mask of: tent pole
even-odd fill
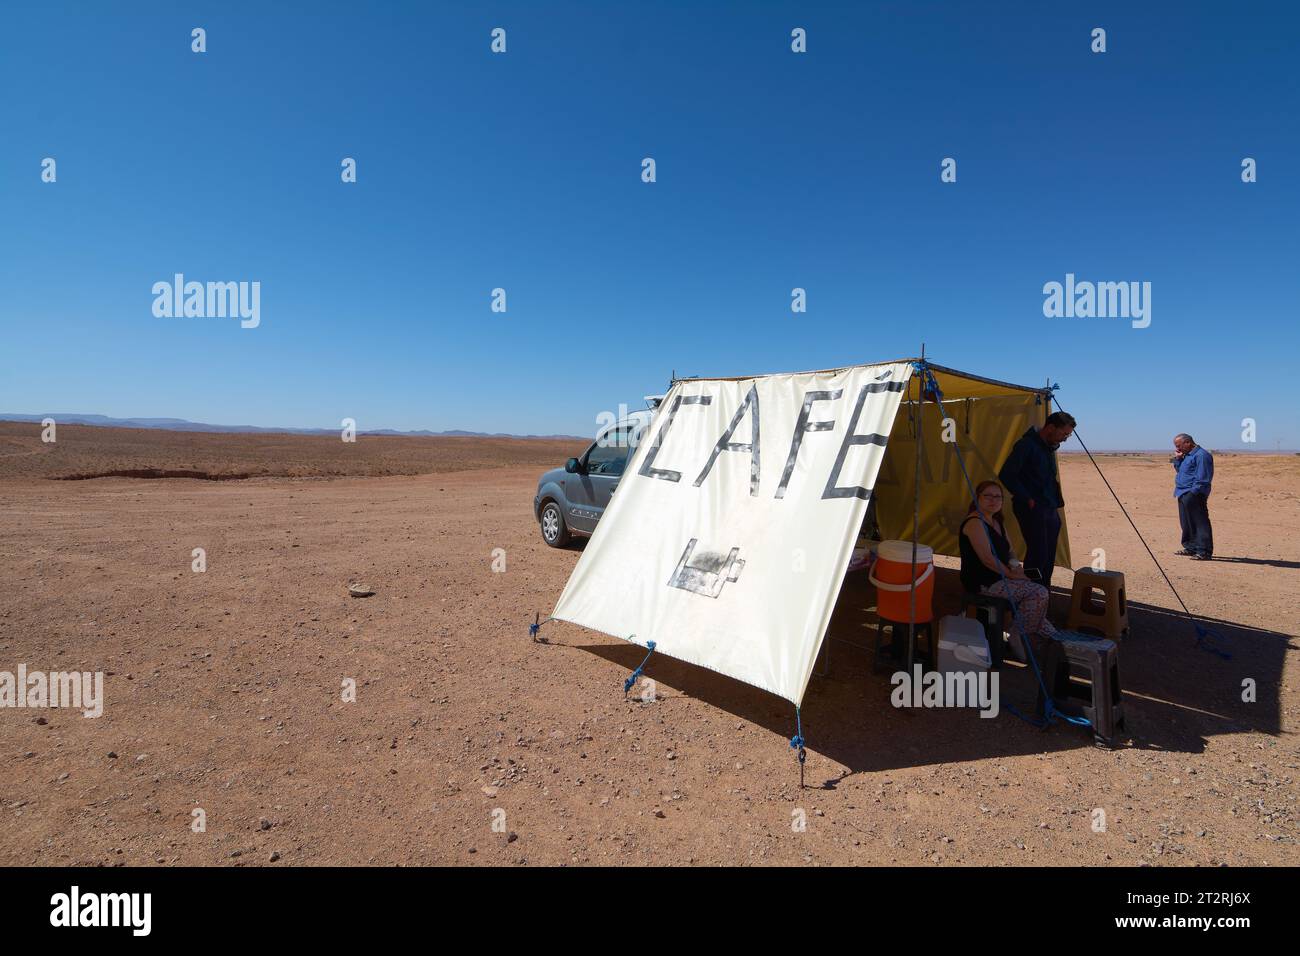
[[[916,573],[919,531],[919,514],[922,448],[921,426],[922,422],[922,402],[924,394],[924,382],[919,382],[917,400],[912,407],[915,424],[913,430],[916,446],[914,478],[914,513],[910,577],[907,667],[908,679],[912,676],[916,647]],[[921,362],[925,362],[925,346],[922,342],[921,351]]]

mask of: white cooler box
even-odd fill
[[[940,619],[938,627],[938,656],[937,669],[941,672],[969,672],[975,670],[988,670],[991,666],[990,650],[981,625],[976,619],[950,615]]]

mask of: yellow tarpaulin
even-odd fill
[[[1030,427],[1041,427],[1049,411],[1043,391],[983,379],[931,365],[943,395],[944,408],[953,422],[948,430],[964,460],[972,483],[995,478],[1015,443]],[[944,440],[945,426],[938,406],[929,400],[920,405],[922,446],[919,542],[942,554],[958,556],[958,530],[972,500],[952,442]],[[922,380],[914,375],[895,419],[876,487],[876,520],[883,539],[911,540],[913,534],[914,478],[916,466],[915,413]],[[1024,542],[1007,498],[1004,513],[1007,529],[1019,556],[1024,558]],[[1072,567],[1064,509],[1056,561],[1062,567]]]

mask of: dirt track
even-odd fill
[[[1169,613],[1174,601],[1085,460],[1064,462],[1076,564],[1097,546],[1127,575],[1135,637],[1122,648],[1130,745],[1107,753],[1067,726],[1041,733],[1007,714],[985,721],[970,711],[897,712],[888,705],[888,680],[866,666],[871,590],[851,577],[835,614],[830,677],[814,677],[804,708],[810,790],[799,791],[789,705],[760,691],[662,657],[649,666],[660,696],[652,705],[622,698],[621,683],[643,654],[633,646],[562,623],[547,626],[548,645],[530,643],[526,623],[551,607],[579,554],[543,547],[530,512],[537,465],[408,477],[316,479],[0,481],[1,669],[106,670],[105,715],[89,720],[65,710],[0,710],[0,864],[270,864],[369,863],[515,863],[1298,864],[1297,802],[1297,581],[1300,575],[1300,458],[1220,457],[1212,512],[1220,561],[1202,564],[1166,556],[1178,546],[1167,464],[1157,459],[1108,460],[1109,475],[1194,609],[1215,619],[1234,656],[1225,662],[1195,647],[1192,630]],[[374,598],[349,599],[346,584],[361,579],[378,589]],[[1241,702],[1241,681],[1257,680],[1258,702]],[[191,572],[193,548],[207,549],[207,572]],[[191,832],[193,808],[206,811],[206,833]],[[506,573],[492,572],[493,548],[505,548]],[[356,703],[340,700],[345,678],[357,681]],[[939,604],[952,600],[953,574],[944,573]],[[1092,831],[1093,809],[1106,810],[1106,833]],[[807,832],[791,832],[795,810],[806,811]],[[506,833],[492,832],[493,810],[504,809]],[[1023,673],[1005,689],[1030,694]]]

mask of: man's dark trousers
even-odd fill
[[[1208,499],[1205,494],[1197,492],[1188,492],[1178,498],[1179,517],[1182,530],[1182,548],[1194,554],[1209,557],[1213,555],[1213,544],[1212,529],[1208,509]]]
[[[1013,510],[1026,544],[1024,566],[1026,570],[1036,569],[1040,576],[1036,579],[1030,574],[1030,580],[1036,580],[1050,589],[1061,523],[1058,509],[1045,506],[1038,501],[1032,509],[1025,501],[1014,499]]]

